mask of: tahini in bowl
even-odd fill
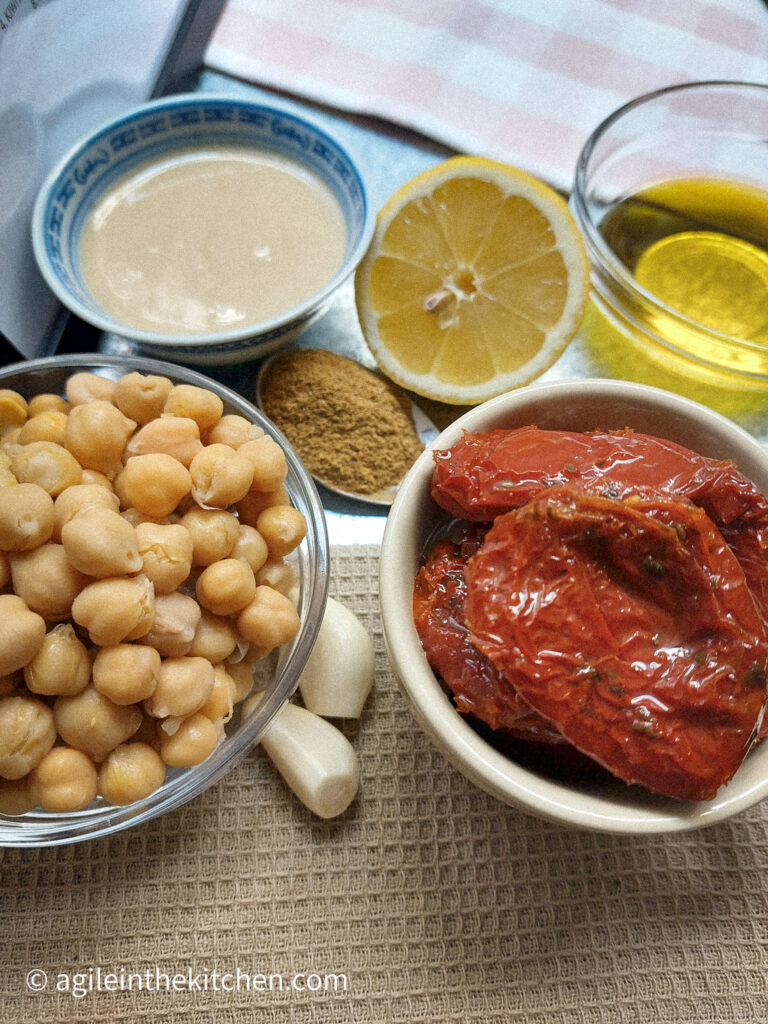
[[[361,167],[345,146],[318,124],[281,106],[205,94],[187,94],[154,101],[108,123],[77,143],[50,173],[41,187],[32,216],[33,251],[44,279],[63,304],[82,319],[104,331],[126,337],[151,356],[204,365],[238,362],[257,357],[286,343],[324,311],[337,289],[351,274],[367,248],[375,220]],[[171,223],[167,237],[158,241],[160,260],[154,265],[164,271],[164,256],[185,245],[195,263],[179,268],[183,286],[176,305],[193,306],[212,279],[214,265],[227,290],[216,302],[214,321],[204,318],[186,333],[183,318],[177,324],[127,323],[95,298],[83,268],[81,242],[89,232],[89,217],[96,208],[113,216],[116,192],[130,179],[137,183],[123,205],[129,215],[136,196],[146,192],[146,173],[162,165],[164,188],[204,153],[210,171],[223,147],[234,159],[265,161],[282,165],[281,193],[292,183],[292,196],[313,194],[323,200],[333,221],[334,268],[318,284],[312,276],[311,294],[286,298],[287,306],[247,320],[249,311],[233,305],[228,275],[241,278],[239,296],[258,293],[249,283],[276,258],[269,245],[245,232],[235,249],[228,249],[249,213],[238,189],[229,187],[227,221],[218,216],[210,226],[211,236],[219,241],[206,251],[205,244],[188,245],[189,237],[199,238],[199,226],[224,189],[217,187],[209,203],[201,200],[200,180],[173,185],[176,195],[192,195],[191,205],[175,224],[173,206],[164,214]],[[276,190],[264,207],[269,213],[285,207],[292,240],[288,266],[301,275],[331,245],[331,232],[323,232],[323,220],[314,221],[312,244],[301,244],[310,222],[285,198],[279,206],[278,184],[272,176]],[[106,282],[121,293],[134,286],[141,269],[128,262]],[[157,213],[150,225],[150,238],[140,243],[142,258],[154,244],[151,233],[162,220]],[[144,274],[146,289],[153,289],[157,275]],[[249,189],[259,189],[257,180],[249,177]],[[279,222],[270,237],[280,240]]]

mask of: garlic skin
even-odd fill
[[[278,713],[261,739],[261,744],[285,781],[302,803],[314,814],[325,819],[336,817],[347,809],[357,794],[360,782],[360,769],[357,755],[351,743],[335,726],[303,707],[288,702]],[[250,713],[263,696],[259,694],[245,701],[244,714]]]
[[[305,707],[316,714],[330,718],[359,718],[366,700],[373,686],[374,674],[374,653],[372,641],[364,626],[354,613],[337,601],[328,597],[325,612],[315,643],[299,680],[299,687]]]

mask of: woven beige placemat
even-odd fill
[[[629,838],[568,831],[514,811],[476,789],[446,762],[411,719],[386,663],[377,608],[377,548],[334,548],[331,592],[359,614],[375,637],[377,680],[362,721],[349,732],[362,761],[362,793],[343,819],[321,823],[298,804],[259,750],[218,785],[175,813],[102,841],[42,851],[1,850],[0,1020],[10,1022],[153,1021],[375,1024],[390,1022],[524,1022],[528,1024],[694,1024],[768,1021],[768,803],[717,827],[682,836]]]

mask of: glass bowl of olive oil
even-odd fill
[[[621,107],[598,126],[586,143],[578,161],[571,204],[586,241],[592,269],[592,296],[597,309],[617,333],[666,365],[725,383],[768,388],[768,84],[710,81],[675,86],[644,95]]]

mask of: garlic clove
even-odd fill
[[[319,716],[334,718],[358,718],[373,685],[374,675],[374,653],[372,640],[358,617],[346,607],[332,598],[328,598],[325,613],[315,643],[299,680],[299,686],[305,707]]]
[[[302,803],[315,814],[326,819],[338,816],[347,809],[358,792],[360,780],[360,770],[357,755],[351,743],[335,726],[305,708],[289,703],[280,710],[261,739],[261,744],[285,781]],[[246,702],[244,710],[246,714],[260,701],[260,694]]]

